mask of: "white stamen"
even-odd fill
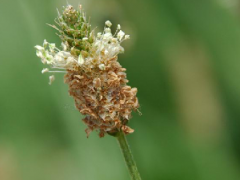
[[[49,85],[51,85],[55,79],[55,77],[56,76],[52,75],[50,76],[49,77]]]
[[[63,51],[67,51],[67,45],[66,44],[62,42],[61,45],[63,49]]]
[[[41,51],[37,50],[36,53],[37,57],[43,58],[43,53]]]
[[[67,73],[67,71],[50,71],[48,72],[55,73]]]
[[[130,35],[125,35],[124,41],[125,40],[130,39]]]
[[[46,60],[48,60],[48,63],[51,64],[53,60],[53,56],[49,54],[46,55]]]
[[[111,29],[109,28],[105,28],[104,32],[105,30],[105,33],[111,33]]]
[[[121,41],[123,37],[125,34],[122,30],[120,30],[117,35],[117,38]]]
[[[44,39],[43,46],[45,49],[47,47],[48,43],[46,40],[47,39]]]
[[[49,46],[50,51],[53,52],[54,52],[55,47],[56,47],[55,43],[50,43]]]
[[[108,19],[105,23],[106,26],[111,27],[112,25],[112,24]]]
[[[50,71],[49,70],[48,68],[45,68],[41,71],[43,75],[45,73]]]
[[[117,38],[112,38],[112,42],[114,43],[117,43]]]
[[[36,45],[35,48],[40,51],[43,51],[44,49],[42,46]]]

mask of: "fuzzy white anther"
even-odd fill
[[[124,37],[125,40],[130,39],[130,35],[125,35],[125,39]]]
[[[49,85],[51,85],[55,79],[55,77],[56,76],[52,75],[50,76],[49,77]]]
[[[50,71],[49,70],[48,68],[45,68],[41,71],[43,75],[45,73]]]
[[[105,23],[106,26],[111,27],[112,25],[112,24],[108,19]]]
[[[122,30],[120,30],[117,35],[117,38],[121,41],[123,37],[125,34]]]
[[[119,23],[117,26],[117,30],[120,30],[121,29],[121,25]]]

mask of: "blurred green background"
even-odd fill
[[[128,137],[134,156],[139,167],[143,180],[240,180],[240,19],[240,2],[236,0],[83,0],[68,0],[69,3],[75,6],[82,4],[91,20],[93,27],[98,26],[97,31],[102,31],[105,20],[110,20],[115,27],[120,22],[124,31],[131,35],[131,39],[123,43],[126,52],[120,56],[119,61],[127,69],[129,84],[139,90],[138,96],[141,106],[142,117],[134,113],[129,125],[136,131]],[[34,45],[42,43],[45,38],[50,42],[55,42],[60,46],[60,41],[56,35],[56,31],[45,24],[53,24],[57,14],[56,10],[67,4],[65,0],[18,0],[14,1],[6,0],[0,0],[0,129],[0,180],[126,180],[130,178],[117,142],[114,138],[107,136],[100,139],[94,131],[87,140],[84,130],[86,126],[81,122],[82,116],[75,108],[73,99],[68,94],[67,85],[63,83],[63,75],[58,75],[53,85],[48,86],[48,75],[40,74],[43,66],[35,54]]]

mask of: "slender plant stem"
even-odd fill
[[[128,168],[132,180],[141,180],[141,178],[137,168],[136,163],[133,158],[133,156],[132,154],[125,135],[121,130],[120,132],[118,132],[116,136],[118,141],[123,154],[125,159],[126,164]]]

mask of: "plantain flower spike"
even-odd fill
[[[126,134],[135,132],[127,124],[131,117],[132,110],[138,110],[139,106],[138,100],[136,96],[137,92],[137,88],[132,88],[127,85],[128,81],[125,74],[126,69],[121,66],[118,61],[118,54],[124,52],[124,48],[120,44],[131,37],[123,32],[118,24],[114,36],[111,31],[112,22],[106,20],[104,30],[105,31],[94,34],[84,12],[80,5],[79,10],[74,9],[70,4],[66,7],[64,7],[61,15],[58,11],[58,16],[55,21],[58,26],[52,25],[59,33],[62,43],[59,50],[54,43],[49,43],[45,39],[42,46],[36,45],[36,55],[41,59],[42,63],[51,66],[42,70],[42,73],[65,73],[64,81],[69,87],[69,94],[74,98],[76,108],[86,117],[82,120],[87,126],[86,132],[88,137],[93,130],[98,130],[100,138],[106,133],[114,135],[117,131],[122,131]],[[56,79],[52,74],[49,78],[50,84]]]

